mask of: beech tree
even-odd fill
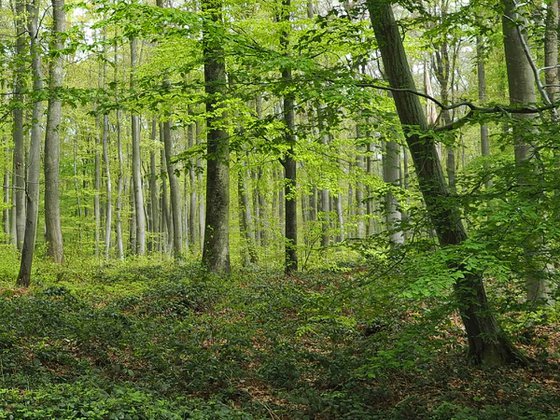
[[[413,160],[420,187],[428,212],[441,246],[458,246],[468,238],[457,208],[449,194],[435,146],[435,138],[427,131],[428,125],[415,86],[396,21],[390,3],[383,0],[368,0],[367,4],[372,24],[383,61],[386,76],[391,87],[397,110]],[[515,362],[522,362],[523,358],[510,342],[498,324],[488,303],[481,273],[462,271],[454,286],[458,307],[467,335],[469,346],[469,356],[476,363],[487,365],[498,365]],[[459,261],[452,263],[452,268],[461,271],[461,265]]]
[[[64,69],[63,40],[65,28],[65,19],[64,0],[52,0],[53,22],[52,40],[50,44],[50,50],[51,58],[49,64],[49,99],[48,103],[45,145],[45,162],[44,166],[45,176],[45,212],[46,238],[49,256],[57,263],[62,263],[64,259],[62,230],[61,226],[59,173],[60,167],[60,127],[62,115],[62,104],[61,93],[64,77]]]
[[[222,5],[220,0],[203,0],[202,5],[204,22],[203,39],[204,71],[204,78],[206,98],[207,153],[206,208],[203,261],[210,271],[214,272],[229,273],[230,269],[229,236],[229,143],[228,134],[225,129],[225,117],[222,103],[227,92],[224,50],[221,37]]]

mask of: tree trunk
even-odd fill
[[[61,264],[64,259],[62,231],[61,226],[59,180],[60,138],[60,126],[62,114],[62,103],[60,95],[64,75],[62,50],[64,45],[63,40],[65,28],[65,19],[64,0],[52,0],[53,20],[53,37],[50,46],[51,59],[49,67],[50,78],[49,83],[49,96],[45,144],[45,212],[47,252],[54,262]]]
[[[397,201],[392,191],[389,189],[385,195],[385,216],[391,244],[396,245],[404,244],[404,236],[400,225],[402,221],[402,215],[399,209]],[[383,157],[383,180],[392,187],[397,187],[400,182],[400,147],[396,142],[390,141],[386,141]]]
[[[483,41],[482,36],[477,36],[476,40],[477,44],[477,69],[478,91],[478,98],[480,103],[483,104],[486,102],[487,96],[485,64]],[[490,156],[490,148],[488,128],[487,124],[481,122],[480,127],[481,149],[481,156]],[[490,182],[486,182],[487,187],[491,186]]]
[[[504,45],[510,102],[512,106],[526,106],[536,104],[535,78],[530,63],[523,45],[525,34],[516,23],[520,18],[514,0],[503,0],[504,14],[502,21],[504,40]],[[531,178],[537,175],[531,161],[533,147],[529,142],[531,137],[536,134],[531,122],[538,114],[514,114],[513,133],[515,160],[518,171],[517,179],[520,191],[520,196],[526,200],[534,200],[533,195]],[[524,242],[523,273],[526,282],[527,300],[530,304],[537,304],[544,303],[547,298],[547,288],[544,269],[545,263],[539,256],[541,250],[539,245],[542,241],[541,235],[537,232],[530,232]]]
[[[159,220],[160,216],[159,205],[159,193],[157,183],[157,173],[156,154],[152,147],[150,151],[150,176],[149,180],[150,200],[150,226],[152,237],[150,240],[149,247],[151,251],[157,251],[160,237],[160,227]],[[155,144],[157,137],[157,122],[155,118],[152,121],[151,141]]]
[[[546,89],[549,99],[553,104],[558,98],[558,94],[560,91],[559,81],[558,54],[559,19],[559,0],[551,0],[548,4],[547,9],[545,35],[545,67]]]
[[[161,136],[164,144],[165,154],[165,163],[169,182],[171,211],[173,227],[173,254],[174,258],[179,258],[182,253],[182,232],[181,199],[179,182],[175,173],[175,166],[172,162],[172,156],[173,152],[172,148],[171,121],[166,121],[161,124]]]
[[[25,0],[15,0],[15,18],[16,40],[15,46],[16,60],[14,91],[14,97],[15,105],[12,112],[13,116],[14,169],[15,211],[16,238],[16,243],[18,250],[22,249],[26,227],[25,204],[26,200],[25,167],[24,152],[25,148],[24,133],[24,98],[26,66],[26,37],[27,33],[25,25]]]
[[[12,203],[11,204],[10,193],[11,189],[9,164],[10,160],[10,156],[12,152],[7,144],[5,146],[4,168],[3,191],[3,202],[4,206],[3,211],[3,218],[2,222],[3,226],[3,230],[5,235],[6,243],[10,243],[10,214],[11,214],[10,210]]]
[[[434,138],[429,134],[427,121],[418,96],[410,92],[416,90],[413,77],[407,60],[399,29],[395,20],[391,5],[383,0],[368,0],[367,4],[372,24],[381,54],[386,75],[391,87],[400,90],[392,92],[396,107],[416,169],[420,190],[424,198],[429,216],[442,246],[452,246],[461,244],[467,237],[455,203],[450,201],[440,162],[437,156]],[[463,272],[461,277],[456,283],[454,289],[459,311],[466,330],[469,347],[469,355],[472,361],[478,364],[499,365],[514,362],[522,362],[523,358],[508,340],[499,326],[487,301],[482,276],[475,273]],[[450,267],[461,271],[461,262],[450,263]],[[426,131],[426,135],[419,135],[418,130]]]
[[[100,198],[101,190],[101,161],[99,148],[99,143],[103,143],[103,140],[99,141],[99,140],[96,134],[94,145],[94,217],[95,223],[94,238],[95,256],[99,258],[100,244],[101,214],[101,202]]]
[[[131,117],[132,149],[132,167],[135,213],[136,235],[136,244],[135,251],[137,255],[145,255],[146,249],[146,223],[144,209],[144,197],[142,183],[141,167],[140,128],[140,117],[134,112]],[[132,38],[130,43],[131,51],[131,68],[133,72],[137,64],[137,38]],[[132,74],[130,84],[134,89],[134,77]]]
[[[281,161],[284,171],[284,199],[285,227],[284,231],[285,253],[285,270],[286,274],[290,274],[298,270],[297,243],[297,194],[296,190],[297,182],[297,165],[294,154],[295,142],[296,142],[295,131],[295,92],[291,90],[292,78],[292,69],[288,66],[283,66],[280,68],[282,81],[287,91],[282,98],[282,114],[285,127],[284,142],[289,147]],[[279,22],[289,23],[290,17],[289,9],[291,5],[291,0],[281,0],[281,9],[278,18]],[[288,29],[282,29],[280,36],[280,46],[284,54],[289,54],[289,48]]]
[[[29,165],[27,183],[27,207],[24,238],[21,256],[20,268],[16,283],[22,287],[29,287],[31,280],[31,273],[35,244],[38,218],[39,198],[40,190],[39,186],[40,164],[40,154],[42,138],[42,134],[41,121],[43,113],[42,100],[36,99],[33,105],[32,117],[31,140],[28,159]],[[27,6],[28,14],[28,29],[31,36],[30,44],[31,48],[33,83],[33,91],[37,93],[43,90],[40,46],[38,40],[38,0],[35,0]]]
[[[192,158],[190,161],[188,175],[190,184],[189,207],[188,232],[191,243],[191,249],[195,247],[198,242],[199,238],[197,222],[197,183],[195,167],[196,169],[196,159]],[[195,124],[188,127],[188,147],[190,148],[194,147],[195,143],[196,128]]]
[[[257,256],[255,246],[255,240],[252,228],[252,217],[245,180],[246,171],[244,170],[245,166],[239,161],[238,178],[237,186],[238,190],[238,198],[239,218],[240,232],[243,244],[242,247],[242,254],[245,267],[246,266],[257,263]]]
[[[226,94],[226,80],[225,61],[223,45],[211,28],[206,25],[203,35],[204,74],[205,80],[207,123],[207,168],[205,233],[203,255],[203,264],[213,273],[230,273],[229,230],[229,145],[228,134],[222,127],[225,117],[221,102]],[[221,0],[203,0],[202,9],[210,18],[214,24],[220,24],[222,19]]]
[[[113,217],[112,200],[112,191],[111,168],[109,156],[109,141],[108,137],[109,125],[109,116],[106,114],[103,115],[103,132],[102,136],[103,144],[103,152],[105,167],[106,189],[107,199],[106,208],[105,242],[105,257],[108,261],[110,255],[111,243],[112,221]]]

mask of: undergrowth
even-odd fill
[[[179,265],[163,260],[140,259],[103,266],[84,261],[80,269],[70,264],[62,269],[43,264],[37,268],[35,285],[29,290],[15,289],[3,266],[0,295],[0,418],[168,419],[303,418],[401,419],[552,418],[559,415],[558,330],[553,326],[533,323],[532,336],[524,345],[527,352],[546,350],[547,364],[543,361],[527,369],[488,371],[469,367],[464,356],[465,345],[457,317],[448,304],[438,304],[429,297],[411,300],[404,292],[406,281],[394,277],[390,287],[381,279],[372,282],[371,273],[355,268],[344,272],[318,271],[287,278],[275,272],[240,271],[225,279],[209,275],[197,265]],[[526,325],[513,316],[508,326],[511,333],[518,334]]]

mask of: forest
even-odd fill
[[[0,249],[0,419],[560,419],[560,11],[558,0],[0,0],[0,174],[2,178]]]

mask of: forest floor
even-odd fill
[[[176,266],[169,262],[147,260],[92,267],[86,265],[56,270],[41,265],[29,290],[14,288],[7,258],[0,268],[0,418],[113,419],[242,419],[249,418],[294,419],[406,419],[423,418],[446,419],[560,419],[560,326],[557,321],[536,324],[522,331],[511,322],[509,331],[524,339],[517,343],[535,361],[527,368],[482,369],[470,366],[465,359],[465,344],[457,316],[445,306],[425,301],[402,305],[388,295],[378,296],[379,286],[362,287],[363,271],[309,273],[287,278],[278,273],[247,269],[225,280],[207,275],[195,265]]]

